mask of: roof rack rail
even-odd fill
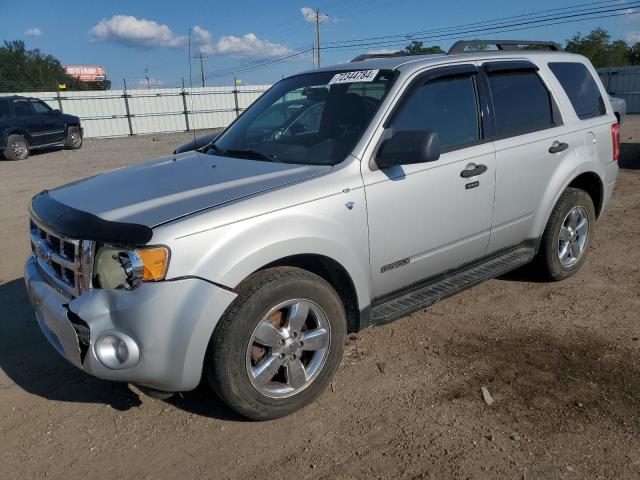
[[[545,47],[552,51],[562,51],[564,50],[558,43],[550,41],[511,40],[462,40],[453,44],[447,53],[447,55],[470,53],[466,51],[468,47],[484,47],[494,45],[501,51],[513,51],[520,50],[524,47],[531,47],[535,46],[540,47]]]
[[[394,57],[415,56],[431,56],[442,55],[440,54],[431,54],[413,53],[398,51],[399,52],[385,53],[378,53],[362,54],[355,57],[350,60],[350,62],[357,62],[369,59],[378,58],[390,58]]]

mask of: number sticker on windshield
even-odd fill
[[[350,83],[359,82],[372,82],[378,74],[379,70],[375,69],[376,70],[364,70],[354,71],[339,73],[335,74],[331,80],[328,84],[330,85],[335,84]]]

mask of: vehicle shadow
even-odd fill
[[[0,304],[4,307],[0,325],[0,387],[5,388],[6,380],[2,379],[2,371],[10,382],[30,393],[48,400],[77,403],[95,403],[109,405],[116,410],[123,411],[142,405],[142,398],[126,384],[101,380],[88,375],[70,364],[56,352],[43,335],[38,326],[29,300],[23,277],[0,285]],[[242,419],[229,409],[207,389],[198,387],[195,391],[173,397],[166,402],[176,407],[200,415],[226,420],[238,421]]]
[[[640,170],[640,143],[621,143],[620,148],[620,156],[618,164],[621,169]]]

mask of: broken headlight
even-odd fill
[[[122,288],[129,290],[137,288],[142,282],[164,280],[167,271],[169,260],[169,248],[161,246],[128,250],[110,246],[104,246],[97,251],[95,262],[96,282],[99,287],[106,290],[111,290]]]

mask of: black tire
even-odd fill
[[[596,220],[596,214],[592,199],[584,190],[573,188],[567,188],[560,197],[552,212],[545,229],[536,261],[542,275],[549,281],[558,281],[563,280],[577,273],[585,262],[590,247],[593,228]],[[565,265],[561,262],[559,254],[560,240],[560,232],[568,215],[576,207],[582,207],[587,215],[588,221],[586,238],[583,249],[575,262],[570,265]]]
[[[7,139],[6,147],[3,152],[4,157],[8,160],[15,161],[28,159],[29,155],[29,146],[27,141],[22,135],[14,134],[10,134]]]
[[[81,148],[83,141],[82,133],[80,128],[76,126],[70,126],[67,131],[67,134],[64,141],[64,145],[66,149],[71,149],[73,150]]]
[[[239,295],[220,320],[212,336],[205,362],[205,374],[214,392],[231,408],[242,415],[254,420],[265,420],[283,417],[311,403],[327,386],[333,377],[341,361],[346,333],[346,314],[339,296],[330,284],[320,277],[305,270],[291,267],[277,267],[263,270],[252,275],[238,287]],[[247,349],[255,329],[271,310],[284,302],[294,299],[304,299],[312,302],[321,308],[326,315],[330,328],[328,350],[324,362],[316,375],[304,389],[285,398],[273,398],[260,392],[250,381],[247,365]]]

